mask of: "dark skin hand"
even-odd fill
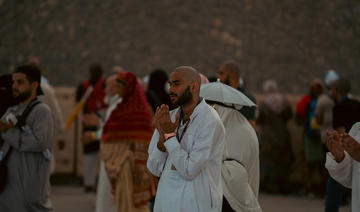
[[[340,135],[340,138],[343,144],[345,151],[355,160],[359,162],[360,162],[360,144],[352,137],[348,134],[346,133],[344,133]]]
[[[166,150],[164,144],[166,140],[165,139],[164,134],[174,132],[178,125],[179,121],[179,115],[176,116],[176,121],[173,123],[170,118],[170,114],[169,109],[167,105],[162,105],[158,107],[157,107],[154,118],[155,124],[160,136],[158,141],[157,146],[159,150],[165,152]]]
[[[5,123],[1,121],[0,122],[0,130],[1,132],[5,132],[14,127],[14,125],[12,121],[10,120],[7,121],[10,123]]]
[[[340,163],[344,158],[345,157],[344,148],[342,141],[341,141],[339,133],[336,131],[330,132],[332,131],[327,131],[327,138],[326,145],[328,149],[332,154],[335,158],[336,162]]]

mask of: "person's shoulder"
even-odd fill
[[[317,106],[321,106],[330,105],[334,103],[334,102],[329,95],[325,94],[323,94],[320,96],[319,97],[317,101]]]
[[[41,101],[38,101],[40,102],[36,105],[34,107],[32,110],[37,113],[51,113],[51,111],[48,105],[45,103]]]
[[[202,117],[205,121],[209,122],[213,121],[217,122],[221,122],[221,120],[218,114],[214,108],[206,103],[207,102],[202,102],[200,106],[201,106],[199,113],[200,117]]]
[[[237,88],[237,90],[239,90],[241,92],[247,97],[251,100],[256,104],[256,99],[254,95],[245,88],[239,88],[241,87]]]

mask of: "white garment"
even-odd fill
[[[96,167],[97,161],[98,152],[92,152],[94,153],[83,154],[83,160],[84,178],[84,185],[87,186],[95,186],[96,184],[97,166]]]
[[[147,163],[148,169],[155,175],[161,177],[159,183],[155,201],[154,212],[221,212],[223,192],[221,182],[221,160],[224,142],[224,127],[216,111],[202,100],[194,110],[190,117],[189,124],[180,143],[175,136],[166,141],[165,146],[168,152],[161,152],[157,147],[157,143],[159,139],[159,133],[155,130],[148,150],[149,156]],[[171,118],[174,122],[176,114],[181,111],[179,107],[171,112]],[[170,170],[173,164],[176,170]]]
[[[259,161],[259,145],[256,133],[245,117],[239,112],[233,109],[215,105],[215,109],[218,113],[224,125],[226,133],[225,136],[225,146],[223,154],[222,175],[222,179],[224,195],[226,199],[234,211],[241,212],[260,212],[261,210],[258,199],[260,168]]]
[[[63,115],[56,97],[54,88],[50,85],[49,81],[44,77],[42,75],[41,80],[41,87],[44,94],[37,97],[39,100],[47,105],[51,111],[54,122],[55,135],[53,139],[53,148],[55,148],[55,144],[54,142],[61,140],[65,141],[66,135],[66,133],[64,127],[64,120]],[[54,156],[51,160],[51,165],[50,172],[54,174],[55,168],[55,158]]]
[[[352,159],[350,155],[345,151],[345,157],[342,162],[338,163],[334,160],[334,156],[329,152],[326,159],[326,165],[325,165],[328,170],[330,175],[337,181],[346,187],[352,188],[352,211],[360,211],[360,163]],[[355,139],[356,141],[360,143],[360,122],[356,122],[352,127],[349,133],[349,135]]]
[[[100,166],[100,171],[97,188],[96,199],[95,212],[116,212],[116,208],[114,203],[112,199],[111,188],[111,184],[106,171],[105,166],[103,161],[101,159]],[[122,99],[117,95],[112,96],[114,97],[109,98],[108,102],[109,106],[106,112],[104,121],[101,123],[100,132],[99,134],[101,135],[103,125],[104,125],[110,116],[112,112],[121,101]]]
[[[101,161],[99,179],[97,188],[96,199],[95,212],[116,212],[116,209],[114,203],[112,199],[111,190],[111,186],[110,181],[106,172],[105,166],[103,161]]]

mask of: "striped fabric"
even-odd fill
[[[102,159],[104,160],[106,169],[111,182],[113,190],[116,186],[117,179],[121,171],[121,167],[124,161],[131,158],[132,163],[133,192],[133,202],[135,207],[140,207],[147,204],[148,199],[151,197],[151,192],[152,176],[148,171],[146,166],[147,154],[147,148],[152,136],[152,116],[150,111],[150,107],[147,102],[145,95],[135,75],[129,72],[121,72],[117,77],[118,82],[126,84],[122,102],[118,104],[116,108],[111,114],[103,129],[101,152]],[[128,143],[129,149],[124,155],[124,151],[120,151],[117,146],[120,144]]]

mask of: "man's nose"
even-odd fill
[[[171,93],[173,89],[171,85],[168,87],[168,92]]]

